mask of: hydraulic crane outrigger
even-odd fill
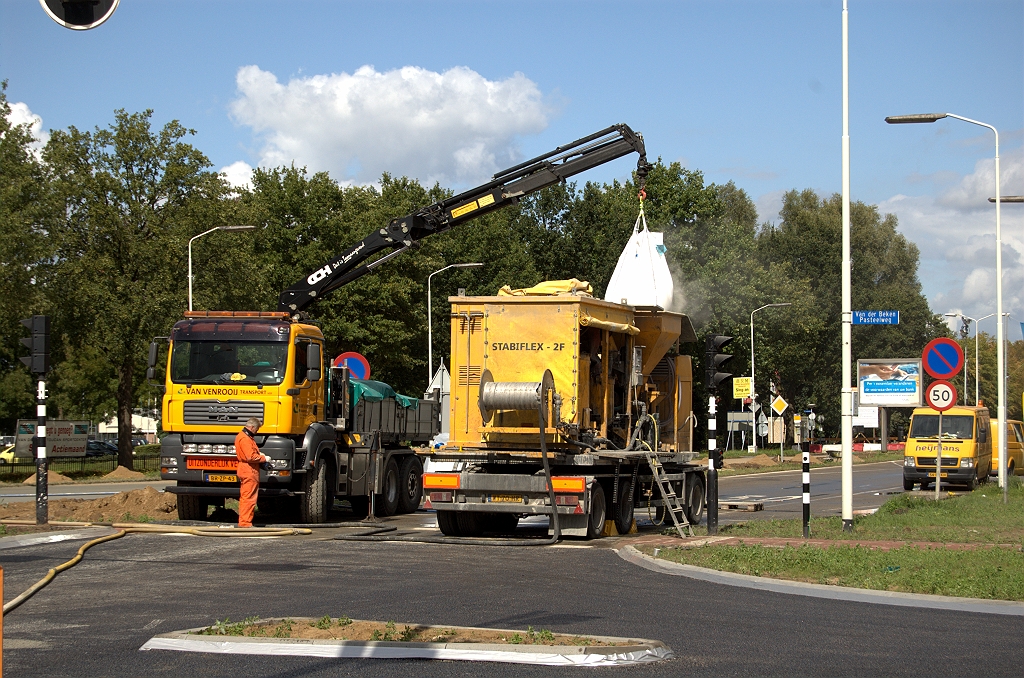
[[[642,189],[650,169],[642,136],[624,124],[617,124],[498,173],[488,183],[418,210],[404,217],[393,219],[385,228],[381,228],[282,292],[277,310],[295,314],[326,294],[362,276],[377,266],[411,248],[427,236],[443,232],[464,222],[514,203],[524,196],[563,181],[570,177],[635,151],[640,155],[637,165],[637,175]],[[362,263],[383,250],[393,250],[368,264]]]

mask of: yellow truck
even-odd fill
[[[994,466],[992,426],[988,409],[984,407],[954,407],[943,413],[941,424],[941,482],[963,485],[972,490],[981,482],[986,482]],[[905,451],[903,473],[904,489],[909,491],[918,483],[923,491],[936,480],[938,451],[940,442],[939,413],[927,407],[920,407],[913,410]]]
[[[296,509],[301,523],[324,523],[336,499],[347,500],[358,515],[372,511],[383,516],[417,509],[421,496],[421,462],[414,448],[425,445],[440,429],[440,398],[409,398],[395,393],[386,383],[362,381],[324,359],[329,348],[337,348],[305,314],[309,305],[417,245],[423,238],[445,231],[596,166],[638,152],[637,176],[642,188],[649,169],[642,137],[624,124],[612,126],[503,171],[482,185],[392,220],[280,293],[277,312],[243,311],[200,311],[187,313],[162,340],[169,342],[162,409],[161,478],[177,483],[168,490],[177,494],[180,520],[205,520],[210,506],[239,495],[232,441],[250,416],[264,421],[255,441],[272,460],[261,473],[258,503]],[[148,378],[155,379],[159,355],[158,340],[150,345]]]
[[[679,344],[697,341],[688,316],[655,308],[637,308],[593,298],[587,285],[575,280],[546,283],[528,290],[504,290],[496,297],[451,297],[451,355],[450,438],[447,445],[428,454],[436,462],[462,462],[462,472],[424,473],[423,489],[445,535],[460,537],[512,531],[522,517],[552,514],[552,490],[562,534],[591,538],[633,530],[635,510],[645,511],[663,521],[672,509],[658,483],[679,499],[681,522],[700,523],[704,508],[705,482],[703,468],[693,463],[691,358],[679,352]],[[547,455],[551,470],[542,466]]]

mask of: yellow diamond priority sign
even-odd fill
[[[780,396],[776,396],[772,402],[771,407],[777,415],[781,416],[785,412],[788,407],[788,403]]]

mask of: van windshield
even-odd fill
[[[961,439],[966,440],[973,439],[974,417],[970,415],[943,415],[942,420],[942,439]],[[915,414],[912,419],[910,437],[919,439],[924,438],[938,438],[939,415]]]
[[[179,341],[174,343],[171,359],[171,380],[176,383],[261,383],[265,385],[279,385],[284,378],[288,344],[283,342],[209,341]]]

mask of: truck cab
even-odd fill
[[[378,514],[415,510],[419,501],[421,467],[410,445],[424,443],[437,432],[437,403],[400,397],[384,384],[351,379],[346,368],[336,368],[324,359],[324,337],[317,326],[292,319],[286,312],[191,312],[174,325],[170,337],[162,411],[165,436],[161,442],[161,479],[177,482],[168,490],[178,495],[178,515],[182,520],[204,520],[210,505],[223,505],[224,499],[239,496],[234,439],[250,416],[264,421],[255,441],[261,451],[272,459],[260,473],[259,502],[264,509],[297,508],[301,522],[323,522],[337,497],[348,500],[355,513],[365,515],[378,495]]]

